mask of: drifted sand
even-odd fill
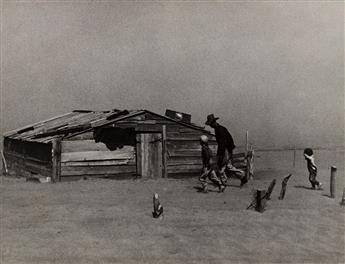
[[[319,178],[324,184],[324,191],[310,190],[305,170],[297,171],[283,171],[273,170],[259,171],[254,179],[245,187],[240,190],[238,180],[232,180],[224,193],[218,193],[215,188],[207,194],[199,193],[195,187],[199,186],[197,179],[123,180],[119,181],[103,179],[61,183],[57,184],[36,184],[20,179],[1,177],[1,264],[12,263],[203,263],[344,263],[344,225],[345,207],[339,205],[344,185],[344,170],[339,170],[337,176],[337,199],[329,199],[329,170],[319,170]],[[252,198],[252,189],[266,187],[273,178],[277,178],[277,184],[263,214],[246,209]],[[152,219],[152,192],[158,192],[164,208],[164,219]],[[284,200],[278,200],[282,178],[292,172]]]

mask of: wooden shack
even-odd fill
[[[191,123],[189,115],[168,110],[165,116],[146,110],[114,110],[110,111],[96,111],[78,110],[9,132],[4,135],[4,143],[3,152],[9,175],[28,177],[51,177],[53,182],[93,177],[112,177],[116,178],[131,177],[153,178],[170,177],[182,177],[201,174],[201,149],[199,143],[199,137],[204,134],[208,135],[210,147],[216,151],[216,142],[214,136],[202,127]],[[235,166],[245,169],[246,165],[245,153],[237,153],[235,157]]]

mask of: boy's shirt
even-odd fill
[[[211,162],[212,153],[211,149],[207,146],[209,145],[202,145],[202,159],[203,167],[205,167],[209,169],[210,167],[211,169],[211,164],[210,160]]]
[[[315,172],[313,173],[317,172],[317,168],[315,163],[313,155],[311,156],[307,156],[309,155],[304,154],[304,156],[307,161],[307,167],[309,172]]]

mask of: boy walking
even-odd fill
[[[311,148],[307,148],[305,149],[304,150],[304,155],[305,159],[307,162],[307,167],[309,174],[309,180],[312,186],[312,189],[314,189],[317,187],[318,191],[322,189],[322,184],[316,180],[317,172],[317,168],[314,160],[313,151]]]
[[[202,174],[199,178],[199,180],[202,184],[203,192],[206,193],[208,192],[207,183],[207,178],[219,188],[219,192],[224,192],[225,188],[225,186],[217,176],[215,169],[216,169],[214,164],[213,166],[211,163],[212,152],[208,145],[208,137],[204,135],[203,134],[200,138],[200,142],[202,149],[202,153],[201,151],[203,165]]]

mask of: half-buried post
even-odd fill
[[[261,213],[264,212],[266,203],[266,190],[257,189],[256,192],[256,203],[255,210]]]
[[[330,183],[330,196],[331,198],[335,198],[335,180],[337,168],[334,166],[331,167]]]

